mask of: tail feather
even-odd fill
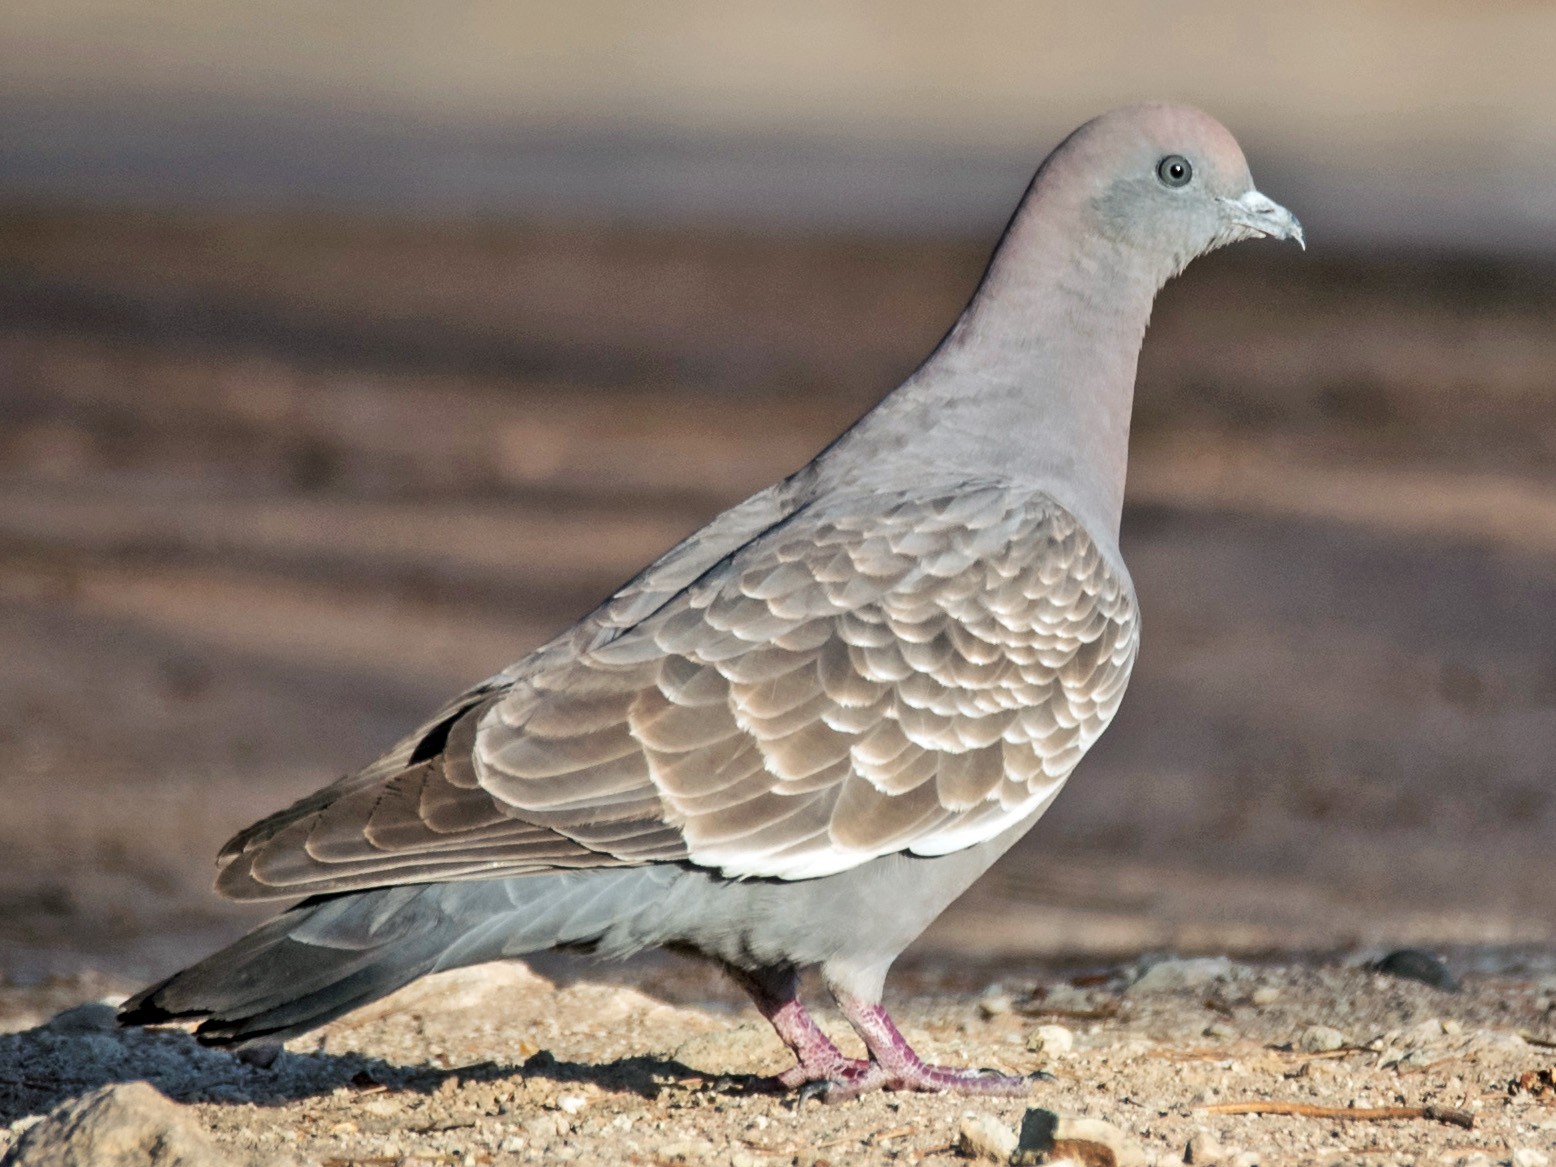
[[[596,944],[660,899],[673,870],[642,868],[604,872],[381,888],[304,901],[215,954],[135,995],[120,1009],[120,1024],[147,1025],[199,1019],[196,1037],[204,1044],[227,1046],[298,1036],[396,990],[427,973],[567,945]],[[640,929],[627,928],[633,939],[605,945],[621,953],[640,946]]]
[[[232,1045],[262,1038],[288,1038],[322,1025],[367,1002],[391,992],[430,970],[450,938],[436,925],[416,929],[392,928],[374,946],[322,944],[298,937],[321,932],[317,916],[330,914],[331,903],[299,905],[223,950],[129,999],[118,1014],[121,1024],[144,1025],[201,1018],[196,1035],[205,1044]]]

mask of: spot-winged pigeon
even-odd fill
[[[126,1024],[200,1018],[199,1039],[223,1046],[300,1034],[433,971],[561,947],[613,957],[663,945],[718,961],[747,989],[798,1060],[778,1081],[843,1098],[874,1088],[1019,1093],[1025,1080],[922,1063],[880,1006],[884,976],[898,954],[1038,819],[1118,708],[1138,646],[1137,603],[1117,545],[1136,363],[1155,293],[1194,257],[1254,235],[1303,240],[1296,218],[1253,188],[1241,149],[1221,124],[1193,109],[1152,104],[1115,110],[1075,130],[1040,166],[967,309],[920,369],[800,471],[727,511],[658,560],[579,623],[513,666],[460,695],[378,761],[242,832],[221,851],[218,889],[237,900],[307,898],[227,948],[139,994],[120,1013]],[[870,1055],[846,1058],[817,1027],[797,997],[797,971],[815,965]]]

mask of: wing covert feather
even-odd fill
[[[557,868],[681,861],[715,868],[732,877],[809,878],[838,872],[896,850],[940,855],[994,836],[1047,802],[1116,712],[1137,650],[1138,626],[1132,587],[1068,512],[1043,494],[981,482],[936,495],[834,497],[798,511],[756,514],[767,530],[726,534],[716,558],[677,548],[573,630],[468,695],[429,730],[447,739],[441,752],[413,761],[416,737],[364,772],[239,836],[224,854],[223,888],[240,895],[293,895],[412,879],[478,878]]]

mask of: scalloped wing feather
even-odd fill
[[[699,556],[684,543],[573,630],[461,700],[377,764],[239,836],[224,853],[223,891],[246,898],[308,894],[411,880],[480,878],[562,868],[682,861],[717,869],[731,877],[810,878],[837,873],[896,850],[938,856],[993,837],[1049,802],[1118,709],[1139,640],[1133,589],[1069,513],[1045,495],[996,484],[971,484],[934,496],[841,496],[791,512],[747,503],[750,532],[723,515],[723,536]],[[445,740],[433,757],[416,757],[431,731]]]

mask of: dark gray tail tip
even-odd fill
[[[276,1030],[254,1028],[244,1020],[221,1020],[213,1018],[208,1012],[196,1010],[172,1011],[150,1003],[131,1001],[121,1008],[116,1019],[121,1028],[198,1023],[191,1036],[203,1046],[242,1053],[251,1046],[272,1045],[277,1041],[273,1036]]]
[[[116,1016],[117,1023],[122,1028],[199,1023],[193,1035],[202,1045],[222,1047],[241,1044],[244,1039],[235,1036],[237,1027],[230,1022],[214,1022],[209,1011],[202,1009],[174,1009],[159,1003],[158,997],[169,982],[162,982],[145,990],[126,1001],[120,1008]]]
[[[194,1019],[205,1015],[198,1012],[179,1013],[166,1008],[156,1002],[156,997],[170,982],[164,981],[143,990],[121,1005],[116,1015],[116,1021],[123,1028],[165,1024]]]

